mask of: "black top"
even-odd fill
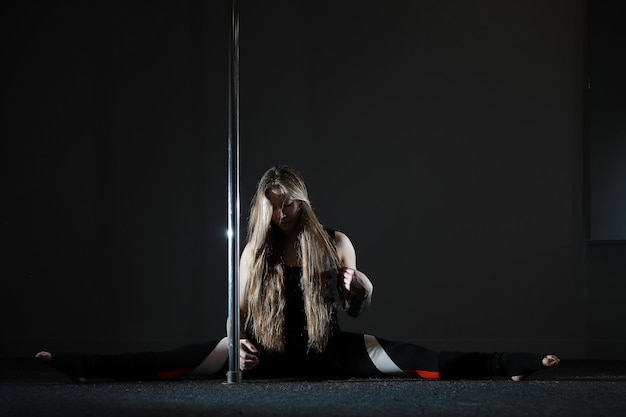
[[[284,282],[286,297],[284,339],[285,345],[285,353],[306,354],[308,349],[308,341],[307,320],[303,293],[301,285],[302,268],[298,266],[290,266],[284,265]],[[328,290],[329,297],[328,302],[334,304],[331,319],[331,336],[340,330],[337,318],[336,306],[338,301],[337,274],[330,272],[324,275],[328,281]]]
[[[286,295],[286,304],[284,313],[285,321],[284,334],[284,354],[295,355],[310,354],[308,347],[308,329],[303,290],[301,285],[302,267],[298,266],[283,265],[284,269],[283,281]],[[369,297],[363,300],[344,300],[342,287],[338,280],[338,271],[328,271],[320,278],[326,280],[326,300],[332,307],[330,333],[331,338],[341,331],[338,323],[337,312],[338,306],[342,306],[350,316],[357,317],[369,304]],[[326,229],[332,243],[335,244],[335,230]]]

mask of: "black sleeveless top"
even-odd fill
[[[283,281],[285,292],[285,307],[284,316],[285,322],[283,332],[284,352],[287,356],[308,354],[314,352],[309,352],[308,343],[308,329],[303,290],[301,286],[302,270],[302,266],[292,266],[283,264],[284,272]],[[330,335],[331,337],[340,331],[337,318],[337,308],[341,303],[340,289],[338,285],[337,271],[329,271],[320,278],[326,280],[327,290],[326,292],[327,302],[332,305],[332,310],[330,328]],[[334,230],[326,229],[332,243],[335,244],[335,234]],[[252,341],[260,347],[251,329],[247,329],[248,334]],[[265,353],[272,355],[271,351]]]
[[[285,353],[290,354],[304,354],[308,353],[308,330],[303,291],[301,285],[302,267],[284,265],[284,284],[286,295],[284,341]],[[337,285],[337,273],[334,271],[330,271],[324,276],[328,280],[327,285],[328,290],[327,294],[328,302],[333,304],[330,327],[331,336],[340,331],[337,316],[337,306],[339,303],[339,289]]]

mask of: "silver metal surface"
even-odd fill
[[[229,368],[227,375],[227,383],[241,382],[241,372],[239,366],[240,323],[239,306],[239,272],[240,250],[240,203],[239,180],[239,0],[231,0],[230,74],[229,113],[228,158],[228,292],[229,300],[228,304]]]

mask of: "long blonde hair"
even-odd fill
[[[247,282],[247,314],[244,320],[246,330],[251,331],[256,339],[264,348],[280,352],[284,350],[283,334],[285,321],[284,315],[286,300],[284,281],[284,268],[281,258],[283,247],[280,230],[271,224],[272,206],[266,194],[272,190],[277,191],[282,195],[299,202],[301,210],[297,243],[298,256],[302,266],[301,287],[303,291],[305,310],[307,320],[309,349],[320,352],[324,350],[328,342],[330,335],[333,306],[328,298],[327,271],[336,270],[340,265],[334,245],[328,234],[315,215],[308,197],[306,186],[300,175],[292,168],[285,166],[275,166],[266,171],[259,182],[251,207],[248,225],[248,244],[252,257],[251,268]]]

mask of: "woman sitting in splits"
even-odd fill
[[[248,241],[241,256],[240,285],[241,326],[240,367],[246,378],[311,377],[337,378],[411,375],[429,379],[469,379],[493,376],[507,376],[517,381],[536,371],[559,364],[558,356],[524,353],[472,353],[430,350],[413,344],[388,341],[370,335],[342,332],[337,321],[337,308],[344,308],[350,316],[358,316],[370,303],[373,287],[366,275],[357,269],[354,247],[345,234],[323,228],[313,212],[304,182],[297,172],[285,165],[268,169],[260,180],[251,208],[248,229]],[[40,352],[35,356],[80,381],[89,378],[140,379],[170,379],[189,374],[223,376],[227,370],[228,340],[224,338],[206,343],[186,346],[166,352],[129,353],[118,355],[71,354]]]

